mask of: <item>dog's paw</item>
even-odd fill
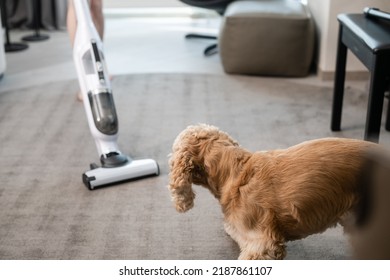
[[[179,195],[173,195],[172,198],[175,207],[178,212],[183,213],[191,209],[194,205],[194,195],[185,195],[187,196]]]
[[[238,259],[241,260],[275,260],[278,258],[275,258],[270,255],[266,253],[241,253]]]
[[[276,245],[271,248],[263,250],[259,252],[254,252],[242,251],[239,257],[239,260],[281,260],[285,258],[286,254],[285,245],[283,244],[279,244],[281,245]]]
[[[178,212],[183,213],[191,209],[192,207],[193,209],[194,203],[192,199],[191,201],[187,201],[175,202],[175,207]]]
[[[195,194],[192,190],[191,188],[183,188],[173,187],[172,185],[168,185],[171,192],[171,197],[177,211],[182,213],[187,211],[191,209],[194,205]]]

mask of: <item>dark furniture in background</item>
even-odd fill
[[[8,23],[10,28],[35,29],[36,27],[35,23],[36,13],[37,15],[36,6],[37,0],[4,0],[7,5]],[[67,0],[39,0],[39,27],[48,30],[66,30],[66,26]]]
[[[229,3],[230,3],[236,0],[179,0],[182,2],[188,5],[201,8],[210,9],[214,10],[222,16],[223,15],[225,10]],[[186,35],[186,38],[195,38],[208,39],[212,39],[216,40],[218,38],[215,36],[206,35],[200,34],[191,33]],[[204,54],[207,56],[211,55],[217,52],[217,45],[216,43],[209,46],[204,50]]]
[[[8,13],[7,5],[7,1],[5,0],[0,0],[1,19],[2,23],[1,23],[5,30],[5,39],[4,48],[5,52],[13,52],[20,51],[24,50],[28,48],[28,44],[19,43],[15,43],[11,42],[9,32]]]
[[[389,89],[390,81],[390,20],[368,17],[363,14],[342,14],[338,16],[339,26],[339,34],[335,78],[331,125],[331,131],[340,131],[344,90],[345,72],[347,53],[348,48],[367,68],[371,74],[365,132],[364,139],[369,141],[378,142],[380,133],[381,121],[385,92]],[[387,113],[386,130],[390,130],[390,113],[388,109]]]
[[[46,40],[49,39],[49,35],[44,35],[40,33],[41,26],[41,22],[42,14],[41,16],[42,1],[40,0],[31,0],[33,9],[32,14],[33,17],[32,22],[32,26],[34,30],[34,34],[25,36],[21,40],[35,42]]]

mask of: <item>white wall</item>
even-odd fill
[[[338,31],[339,25],[337,19],[337,15],[341,13],[362,13],[365,6],[366,7],[375,7],[385,11],[390,12],[390,0],[307,0],[309,8],[312,14],[316,24],[318,37],[318,58],[317,60],[318,72],[321,77],[325,79],[332,78],[335,70],[336,53],[337,45]],[[363,64],[350,53],[348,53],[347,66],[347,75],[351,78],[357,78],[362,77],[361,73],[366,73],[367,71]]]

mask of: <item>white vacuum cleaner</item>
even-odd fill
[[[76,13],[77,23],[73,52],[73,56],[76,67],[86,113],[90,130],[95,140],[101,163],[101,168],[96,164],[91,164],[91,170],[85,172],[82,176],[84,184],[91,190],[101,186],[111,185],[118,182],[155,175],[159,175],[159,167],[156,161],[152,159],[147,159],[135,160],[123,154],[119,151],[117,143],[118,133],[118,120],[115,108],[111,86],[104,59],[103,46],[101,39],[92,21],[87,0],[77,0],[73,2]]]

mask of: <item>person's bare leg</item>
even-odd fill
[[[75,34],[76,33],[77,23],[76,16],[73,4],[73,0],[68,0],[67,19],[66,23],[67,25],[67,30],[70,38],[71,44],[72,48],[73,47]]]

